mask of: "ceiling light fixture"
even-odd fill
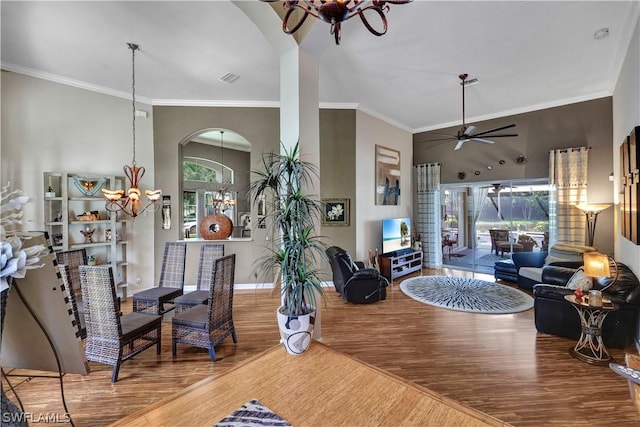
[[[283,7],[287,10],[283,19],[283,31],[287,34],[293,34],[301,27],[309,15],[331,24],[330,34],[334,35],[336,45],[340,45],[341,35],[341,23],[350,19],[355,16],[359,16],[367,29],[374,35],[381,36],[387,32],[387,20],[385,13],[389,11],[389,4],[405,4],[414,0],[283,0]],[[370,9],[379,15],[382,25],[382,30],[379,31],[371,26],[364,13]],[[300,10],[304,13],[300,19],[290,28],[288,24],[289,19],[296,10]],[[273,2],[281,0],[260,0],[266,2]]]
[[[107,201],[105,207],[109,212],[122,212],[134,218],[146,210],[151,206],[155,210],[160,206],[155,203],[161,198],[161,190],[145,190],[146,197],[150,202],[145,205],[140,199],[141,192],[139,188],[139,183],[145,172],[145,168],[137,165],[135,157],[136,108],[135,101],[135,51],[139,49],[139,45],[132,43],[127,43],[128,47],[132,52],[132,104],[133,108],[132,121],[132,130],[133,158],[131,166],[127,165],[123,167],[124,172],[129,182],[129,187],[125,198],[125,189],[115,190],[101,189]]]

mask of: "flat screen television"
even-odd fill
[[[397,252],[405,252],[411,249],[411,218],[391,218],[391,219],[382,219],[382,254],[387,254]]]

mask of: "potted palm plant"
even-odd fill
[[[261,277],[268,280],[275,277],[276,286],[280,288],[282,305],[277,310],[278,320],[282,342],[290,354],[301,354],[307,350],[311,340],[317,304],[317,296],[322,295],[322,291],[319,266],[326,259],[325,246],[316,233],[316,225],[323,212],[321,200],[305,191],[312,186],[313,178],[319,176],[317,167],[313,164],[300,159],[299,142],[289,149],[283,147],[282,153],[263,153],[261,169],[251,172],[255,177],[250,184],[250,195],[253,205],[267,201],[266,219],[272,239],[266,254],[255,262]]]

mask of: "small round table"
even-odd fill
[[[575,295],[567,295],[563,297],[575,307],[579,315],[581,323],[581,335],[577,344],[569,350],[570,354],[578,359],[591,364],[608,366],[613,359],[609,354],[602,340],[602,325],[604,320],[608,313],[619,308],[616,304],[603,299],[603,306],[597,307],[588,305],[588,296],[583,297],[581,301],[577,300]]]

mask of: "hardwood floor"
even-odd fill
[[[321,315],[323,342],[331,347],[516,426],[565,425],[640,425],[640,417],[630,397],[627,382],[608,368],[589,365],[572,358],[567,352],[575,341],[536,333],[532,311],[507,315],[471,314],[436,308],[414,301],[401,292],[398,285],[405,278],[397,279],[388,290],[387,300],[371,305],[344,304],[332,288],[327,288]],[[219,374],[278,343],[278,336],[275,313],[280,298],[269,290],[236,291],[234,295],[234,317],[239,343],[234,345],[230,337],[216,347],[217,362],[210,362],[206,350],[179,345],[176,359],[171,356],[170,321],[163,323],[163,350],[159,357],[150,349],[122,365],[117,383],[110,384],[111,366],[90,362],[92,371],[88,376],[66,375],[64,379],[66,401],[76,426],[99,426],[111,423],[206,377]],[[33,414],[63,413],[57,380],[37,378],[16,387],[26,411]],[[442,269],[426,270],[422,274],[473,275],[467,272]],[[626,349],[610,349],[611,354],[623,364],[625,352],[637,353],[634,347]],[[132,309],[130,298],[122,308],[126,312]],[[475,274],[477,278],[493,281],[491,276]]]

